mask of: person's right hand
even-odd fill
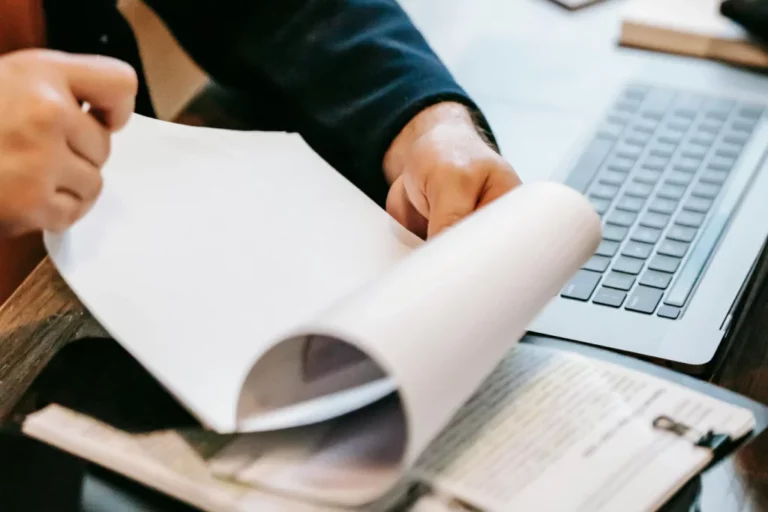
[[[137,88],[137,78],[132,66],[108,57],[72,55],[46,50],[26,50],[0,56],[0,236],[13,236],[40,230],[62,231],[85,214],[96,199],[102,187],[101,168],[109,155],[111,133],[122,127],[128,120],[133,110]],[[87,102],[91,110],[87,113],[81,105]]]

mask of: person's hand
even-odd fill
[[[391,186],[387,199],[386,210],[402,225],[422,238],[434,236],[473,212],[519,185],[520,181],[514,170],[486,141],[477,129],[469,112],[464,106],[454,103],[440,103],[424,110],[411,120],[393,142],[384,159],[384,169]]]
[[[71,225],[87,211],[96,199],[102,187],[101,169],[110,151],[110,134],[124,125],[132,114],[137,88],[137,76],[130,66],[115,59],[93,56],[79,56],[44,50],[27,50],[0,56],[0,236],[13,236],[39,230],[61,231]],[[89,112],[82,106],[85,102],[91,107]]]

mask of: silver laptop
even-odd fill
[[[531,70],[517,68],[521,84],[518,89],[514,80],[470,70],[483,58],[472,60],[460,73],[488,116],[504,152],[526,180],[559,179],[585,194],[603,218],[603,240],[595,255],[532,325],[530,331],[679,363],[693,371],[712,360],[731,323],[733,308],[768,235],[768,163],[765,158],[768,141],[768,79],[719,64],[669,57],[618,70],[611,66],[592,77],[577,72],[569,82],[553,77],[532,78],[530,73],[542,73],[541,67]],[[546,72],[568,63],[553,62]],[[483,77],[472,85],[472,77]]]

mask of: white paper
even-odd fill
[[[408,419],[408,443],[403,465],[410,465],[524,333],[527,326],[595,250],[600,238],[599,220],[593,209],[583,197],[565,186],[551,183],[538,183],[518,188],[460,223],[453,229],[422,247],[377,280],[321,315],[308,328],[355,344],[372,357],[396,383]]]
[[[175,432],[160,432],[147,435],[128,434],[92,419],[56,405],[52,405],[26,418],[24,425],[25,434],[126,476],[207,512],[339,512],[351,510],[317,505],[288,498],[253,487],[217,479],[211,474],[205,460],[183,436]],[[375,512],[383,508],[365,511]]]
[[[93,210],[63,236],[46,234],[47,249],[64,279],[104,327],[142,363],[201,421],[217,431],[232,431],[237,427],[235,415],[240,387],[258,356],[292,329],[387,270],[420,243],[314,153],[299,136],[280,133],[242,133],[174,125],[134,116],[128,127],[114,137],[112,154],[104,169],[104,189]]]
[[[414,472],[441,491],[487,512],[518,510],[609,512],[616,510],[635,512],[655,510],[705,465],[712,455],[707,449],[694,447],[692,440],[652,428],[654,419],[663,414],[693,427],[701,434],[711,429],[741,438],[755,426],[751,412],[661,379],[576,355],[533,346],[521,346],[508,356],[480,390],[428,450]]]
[[[246,133],[178,126],[135,116],[127,128],[115,137],[113,153],[104,170],[105,187],[93,210],[63,236],[46,235],[46,246],[63,277],[99,321],[203,423],[220,432],[266,429],[308,424],[353,410],[379,399],[397,386],[405,398],[410,428],[407,461],[411,461],[516,340],[536,314],[595,249],[599,239],[599,220],[586,199],[561,185],[542,184],[520,187],[419,250],[420,242],[319,158],[298,136],[279,133]],[[374,359],[346,373],[348,378],[305,383],[299,359],[309,336],[318,334],[352,343]],[[419,379],[425,378],[445,386],[438,399]]]

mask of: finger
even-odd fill
[[[388,194],[386,204],[386,210],[392,217],[407,229],[422,238],[425,238],[427,233],[427,221],[425,217],[419,213],[410,200],[405,186],[404,177],[400,176],[392,185]]]
[[[61,53],[52,53],[50,58],[54,59],[59,68],[64,72],[72,92],[76,99],[81,102],[88,102],[91,108],[91,112],[99,118],[107,128],[114,131],[122,127],[128,120],[134,108],[138,85],[138,80],[135,72],[131,66],[119,60],[101,56],[93,56],[73,55]]]
[[[503,169],[496,171],[492,171],[489,175],[479,201],[478,208],[482,207],[509,192],[521,184],[520,179],[510,166],[509,170]]]
[[[103,180],[98,168],[76,155],[71,155],[69,159],[63,167],[56,191],[57,192],[66,192],[88,205],[95,201],[102,188]]]
[[[427,188],[427,198],[429,202],[430,212],[428,223],[428,238],[435,236],[447,228],[453,225],[474,211],[484,186],[484,180],[480,181],[478,176],[461,175],[452,173],[443,175],[439,181],[429,184]]]
[[[101,168],[107,159],[110,149],[110,132],[98,121],[91,115],[85,112],[79,112],[71,117],[72,120],[66,132],[68,144],[73,153],[88,162],[95,167],[97,171]]]
[[[54,194],[49,203],[42,220],[41,225],[41,229],[57,233],[61,232],[68,228],[80,218],[81,214],[84,210],[82,201],[76,196],[66,190],[62,190]]]

